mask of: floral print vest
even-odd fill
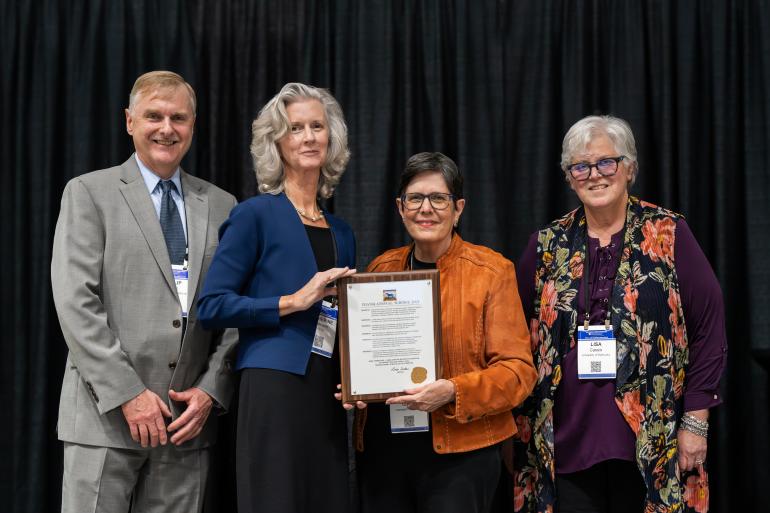
[[[683,412],[683,387],[688,360],[688,342],[679,291],[674,252],[676,222],[680,215],[630,196],[628,204],[623,249],[611,296],[612,324],[617,343],[616,404],[636,436],[636,460],[647,487],[645,513],[695,511],[702,513],[708,511],[708,478],[705,471],[680,474],[677,458],[677,428]],[[533,394],[514,413],[519,430],[514,451],[514,511],[519,512],[553,512],[555,497],[553,398],[561,379],[561,362],[564,355],[574,347],[577,322],[577,293],[582,275],[587,230],[584,209],[580,207],[551,224],[538,233],[538,259],[535,276],[536,298],[530,327],[534,360],[539,374]]]

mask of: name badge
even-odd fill
[[[616,375],[616,341],[611,327],[607,328],[603,325],[592,325],[587,329],[583,326],[578,326],[578,379],[614,379]]]
[[[323,301],[313,341],[312,352],[328,358],[332,357],[334,349],[338,312],[337,306],[328,301]]]
[[[172,265],[172,271],[179,299],[183,318],[188,316],[187,306],[188,302],[188,289],[189,277],[186,265]]]
[[[428,412],[417,410],[410,410],[405,405],[399,404],[392,404],[390,407],[390,413],[391,433],[399,433],[424,432],[429,430],[429,416]]]

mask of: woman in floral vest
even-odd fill
[[[514,414],[520,431],[514,458],[514,510],[533,512],[671,512],[708,510],[707,441],[709,409],[721,403],[718,388],[726,357],[723,305],[719,283],[682,215],[635,198],[628,193],[638,169],[634,138],[627,121],[609,116],[589,116],[572,125],[563,141],[561,164],[567,181],[583,205],[533,234],[517,268],[520,295],[530,322],[533,355],[539,374],[532,396]]]

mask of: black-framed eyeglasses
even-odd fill
[[[567,169],[572,177],[578,181],[582,181],[587,180],[590,176],[592,168],[596,168],[598,173],[603,176],[613,176],[617,172],[619,162],[623,161],[626,157],[622,155],[617,157],[606,157],[598,160],[594,163],[580,162],[568,165]]]
[[[419,193],[406,193],[401,196],[401,203],[406,209],[412,211],[420,209],[425,199],[427,198],[431,206],[436,210],[444,210],[451,204],[454,198],[454,195],[447,193],[433,193],[426,195]]]

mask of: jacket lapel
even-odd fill
[[[173,278],[171,265],[164,237],[151,199],[144,181],[139,170],[133,155],[121,166],[122,172],[120,190],[126,201],[149,246],[151,252],[166,282],[176,296],[176,289]]]
[[[285,231],[281,234],[288,246],[294,248],[295,253],[293,256],[299,259],[301,263],[301,268],[312,272],[307,279],[311,278],[315,272],[324,270],[318,268],[314,253],[306,230],[294,207],[284,192],[274,196],[276,207],[276,219],[281,220],[276,222],[285,222]]]
[[[190,180],[188,175],[182,171],[181,176],[187,223],[189,271],[189,287],[187,311],[189,312],[197,290],[198,282],[200,278],[207,234],[209,212],[208,197],[197,184]]]

